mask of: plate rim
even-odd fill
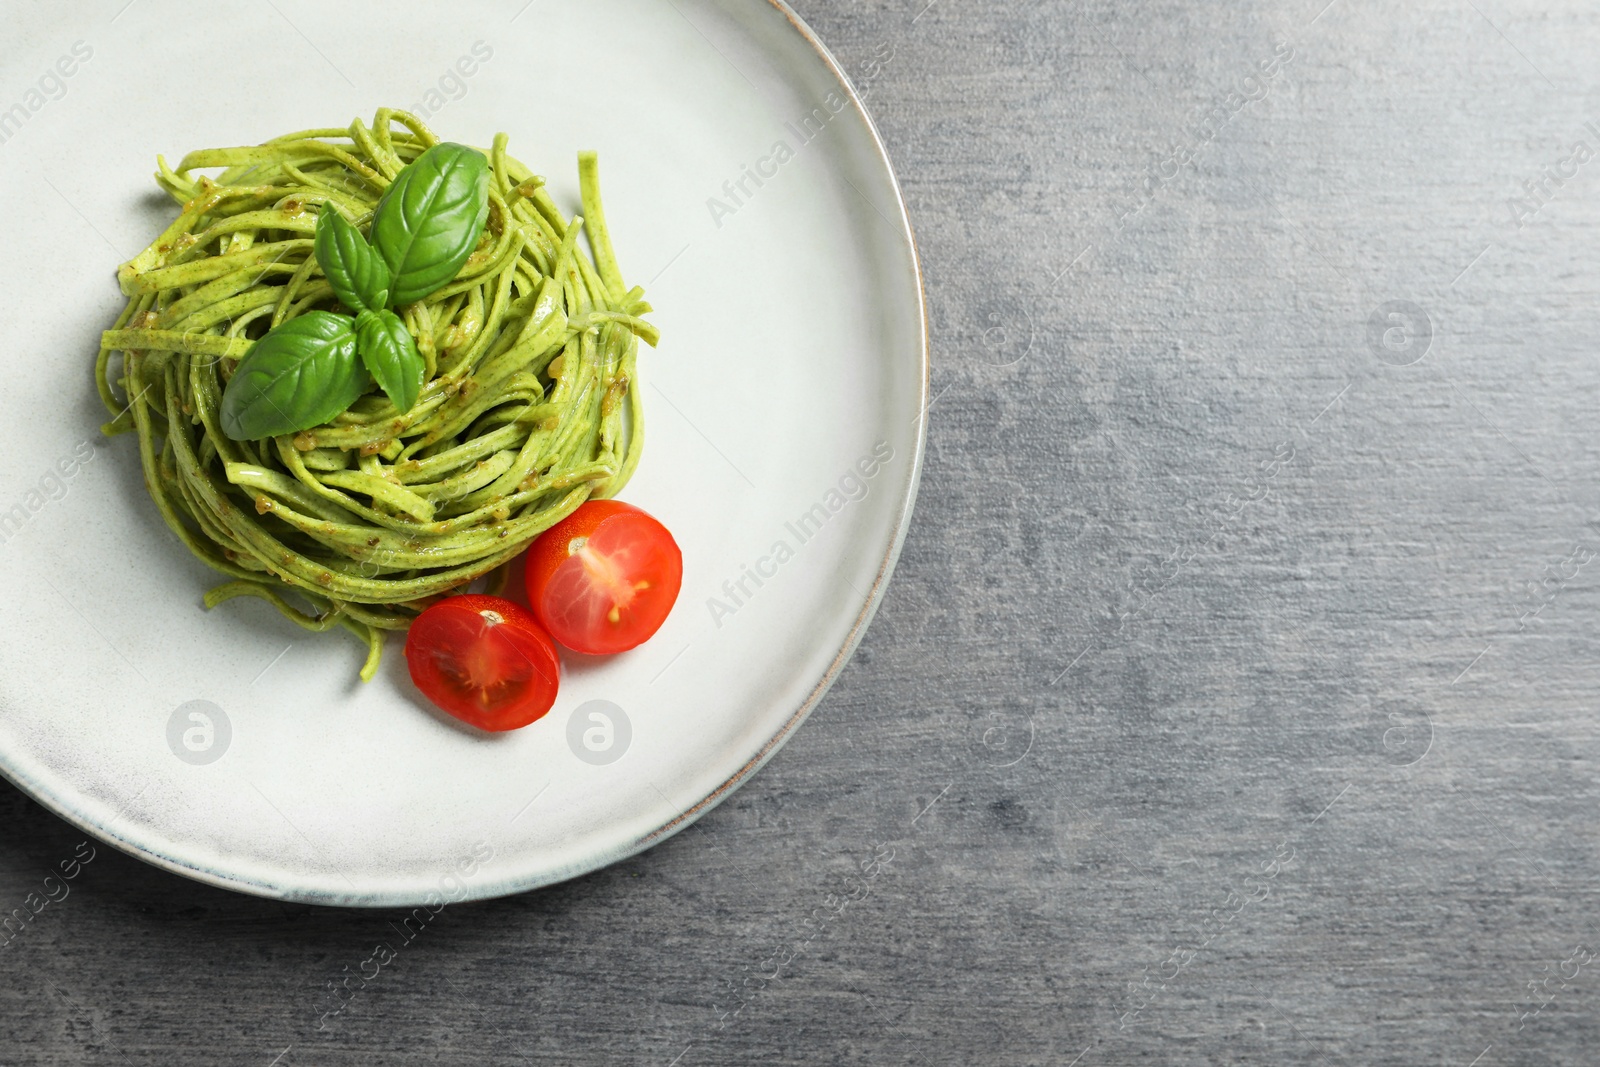
[[[807,696],[749,760],[698,801],[656,829],[623,844],[594,852],[578,860],[530,877],[523,875],[485,882],[473,881],[453,904],[495,899],[556,885],[605,868],[652,848],[692,825],[744,784],[780,750],[826,695],[854,653],[877,612],[902,551],[918,493],[925,455],[931,374],[930,330],[924,272],[904,194],[881,134],[842,65],[786,0],[766,0],[817,54],[865,125],[873,149],[889,180],[902,236],[909,251],[917,303],[920,357],[918,391],[919,410],[909,478],[894,519],[893,533],[867,598],[834,658]],[[368,909],[420,905],[421,899],[390,891],[340,893],[287,888],[263,879],[252,879],[177,860],[117,833],[113,827],[132,804],[127,801],[108,821],[95,820],[4,760],[0,760],[0,775],[55,816],[94,838],[154,867],[209,886],[264,899],[321,906]]]

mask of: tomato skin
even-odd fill
[[[554,642],[531,614],[515,602],[487,595],[450,596],[429,607],[411,624],[405,650],[412,681],[437,707],[465,723],[486,731],[499,732],[521,728],[545,715],[554,703],[559,685],[560,664]]]
[[[674,605],[682,584],[682,553],[669,531],[657,520],[637,507],[616,500],[591,500],[541,535],[528,550],[526,572],[528,599],[539,620],[559,643],[577,652],[594,655],[614,654],[636,647],[658,632]]]

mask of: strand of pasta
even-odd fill
[[[390,179],[438,139],[415,115],[380,108],[370,126],[300,131],[255,146],[191,151],[174,170],[162,158],[155,178],[183,209],[168,229],[117,273],[128,303],[102,341],[94,375],[111,418],[104,432],[136,434],[148,490],[167,524],[195,555],[231,579],[204,598],[208,609],[237,596],[258,596],[310,631],[344,625],[369,645],[363,679],[376,672],[384,630],[401,630],[433,601],[485,576],[503,584],[507,566],[534,538],[589,498],[614,496],[636,469],[644,439],[636,370],[639,339],[657,343],[641,288],[624,290],[601,210],[593,153],[579,156],[580,189],[586,215],[566,219],[532,171],[506,153],[503,133],[488,152],[492,173],[486,234],[453,282],[401,312],[428,369],[418,402],[403,415],[380,393],[368,394],[326,426],[261,442],[238,442],[222,434],[217,417],[223,389],[236,364],[263,332],[307,311],[338,306],[312,250],[317,214],[331,205],[364,228]],[[577,244],[585,231],[594,261]],[[221,166],[216,178],[190,173]]]

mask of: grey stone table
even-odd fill
[[[1600,12],[1583,1],[1145,0],[801,0],[801,10],[867,92],[911,203],[926,267],[934,341],[934,405],[922,493],[900,568],[862,649],[817,713],[764,772],[699,824],[649,853],[559,888],[444,912],[417,945],[319,1033],[326,987],[390,935],[385,914],[278,905],[190,884],[103,848],[73,886],[0,955],[0,1064],[983,1064],[1589,1064],[1600,1058],[1600,902],[1597,898],[1600,480]],[[0,900],[22,900],[80,836],[6,787]]]

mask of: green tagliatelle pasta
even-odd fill
[[[236,364],[268,329],[313,310],[341,310],[312,250],[318,212],[332,204],[364,231],[384,190],[404,166],[439,140],[410,113],[379,109],[372,125],[294,132],[261,145],[193,151],[173,170],[161,159],[157,181],[183,208],[171,227],[117,273],[129,304],[103,337],[95,373],[111,418],[104,432],[137,434],[147,486],[168,525],[201,560],[232,578],[205,596],[207,608],[239,595],[261,596],[308,630],[347,626],[369,643],[364,679],[376,671],[384,630],[403,630],[430,603],[486,575],[497,589],[508,563],[538,535],[591,497],[611,497],[627,482],[640,459],[643,421],[635,375],[638,340],[657,341],[640,287],[624,289],[603,219],[594,154],[578,158],[584,216],[566,219],[529,168],[506,154],[503,133],[487,153],[492,168],[487,226],[456,279],[416,303],[396,308],[426,363],[426,380],[416,404],[402,415],[381,392],[368,392],[332,421],[303,432],[252,442],[233,441],[219,429],[218,404]],[[593,260],[576,244],[585,229]],[[223,167],[215,178],[191,172]]]

